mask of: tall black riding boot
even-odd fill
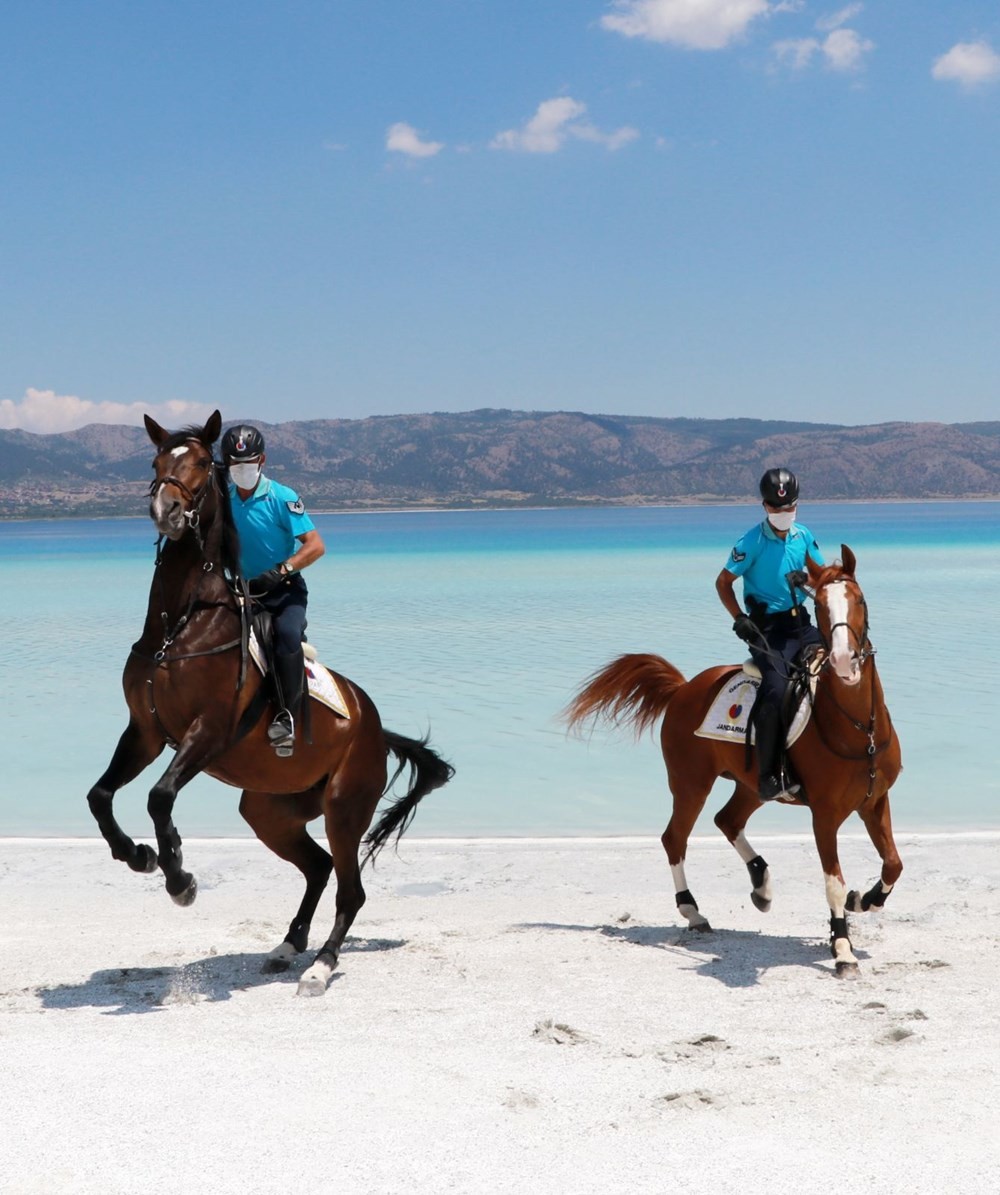
[[[276,686],[278,693],[279,712],[268,729],[268,738],[277,755],[287,757],[293,754],[295,723],[300,708],[305,679],[303,654],[301,650],[287,654],[276,652],[274,657]]]
[[[781,765],[783,728],[779,711],[769,704],[763,704],[756,713],[756,746],[759,775],[759,784],[758,793],[760,801],[768,801],[793,794],[784,783]]]

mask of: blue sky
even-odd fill
[[[221,406],[224,416],[276,420],[498,407],[678,416],[792,418],[849,423],[996,419],[1000,381],[1000,168],[1000,4],[969,0],[828,4],[758,0],[177,0],[56,2],[6,5],[0,56],[0,426],[52,432],[92,422],[137,422],[145,409],[175,427]]]

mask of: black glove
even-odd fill
[[[759,639],[760,633],[756,625],[750,617],[746,614],[742,614],[736,618],[733,624],[733,630],[740,639],[748,643],[752,643]]]
[[[286,578],[279,568],[272,568],[249,580],[248,585],[249,591],[252,597],[262,597],[274,589]]]
[[[787,582],[790,588],[804,588],[807,584],[809,580],[808,572],[802,570],[794,570],[785,575]]]

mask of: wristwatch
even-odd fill
[[[292,575],[295,571],[294,567],[287,560],[279,565],[279,571],[285,577]]]

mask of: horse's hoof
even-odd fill
[[[762,912],[769,912],[772,902],[770,899],[760,896],[757,892],[751,892],[751,900],[756,909]]]
[[[707,919],[702,918],[700,921],[690,923],[688,927],[690,931],[701,933],[708,933],[713,932],[710,924]]]
[[[856,979],[860,978],[860,968],[857,962],[845,961],[836,961],[835,968],[835,973],[838,978],[845,979]]]
[[[856,890],[852,890],[848,892],[845,904],[845,911],[853,913],[860,913],[865,911],[860,892]]]
[[[188,907],[193,903],[197,895],[198,888],[196,878],[190,875],[188,884],[184,889],[177,893],[171,893],[172,900],[178,905],[182,907]]]
[[[262,973],[267,974],[281,973],[288,970],[297,952],[294,946],[286,940],[273,950],[264,961],[261,968]]]
[[[298,983],[297,996],[320,996],[324,995],[336,964],[331,965],[322,960],[318,959],[303,973]]]
[[[150,874],[156,871],[158,867],[157,855],[149,845],[140,843],[136,845],[134,854],[126,860],[130,869],[138,873]]]

